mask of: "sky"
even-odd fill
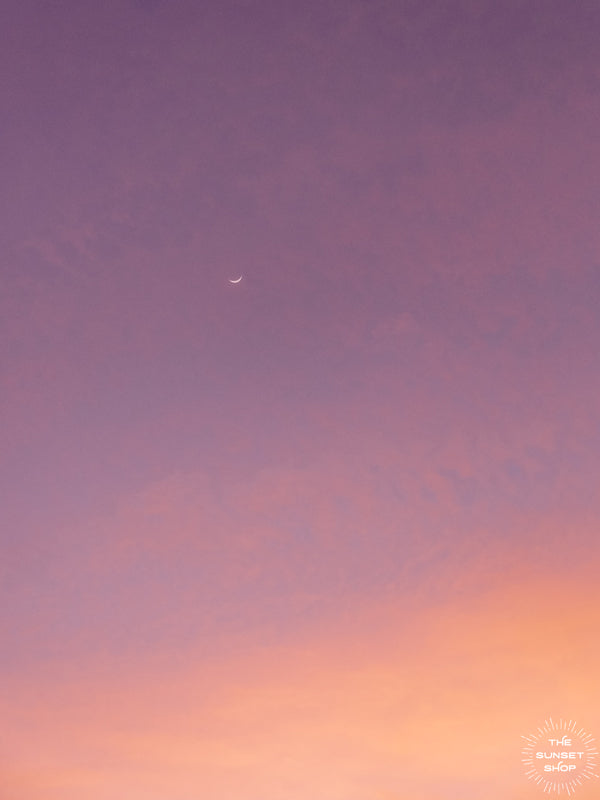
[[[524,775],[522,739],[550,719],[572,720],[600,738],[600,556],[598,480],[600,473],[600,138],[600,6],[593,0],[206,0],[4,0],[0,68],[3,103],[0,334],[0,797],[9,800],[528,800],[548,795]],[[596,798],[600,782],[592,777],[574,792],[578,800]]]

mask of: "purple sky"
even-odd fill
[[[369,636],[349,623],[360,608],[371,621],[392,604],[406,624],[465,597],[477,609],[494,585],[515,604],[530,584],[560,593],[585,583],[598,565],[597,490],[600,465],[600,235],[599,42],[600,3],[583,1],[423,2],[253,2],[4,0],[0,67],[3,107],[0,333],[0,497],[2,680],[24,675],[23,692],[54,691],[51,677],[67,663],[88,676],[91,663],[112,669],[131,658],[131,676],[148,660],[190,659],[201,675],[210,659],[311,641],[329,665],[328,636],[359,650]],[[105,783],[57,784],[57,798],[110,798],[121,773],[106,766]],[[440,761],[436,774],[448,797],[476,798],[490,775],[453,778]],[[299,779],[282,799],[350,800],[347,788],[317,788]],[[23,775],[48,744],[30,741],[25,729],[15,758]],[[406,797],[374,756],[378,800]],[[249,770],[234,800],[264,800],[260,770]],[[594,658],[580,645],[581,685],[591,687]],[[600,695],[591,688],[588,726],[600,728]],[[235,790],[217,769],[211,791],[220,800]],[[410,787],[418,800],[438,797],[416,777]],[[45,796],[25,780],[15,790],[21,800]],[[385,664],[387,610],[375,649]],[[456,625],[478,637],[479,623],[458,614]],[[519,639],[508,646],[516,665],[528,661]],[[131,780],[131,798],[155,800],[152,793]],[[514,712],[515,741],[530,721]],[[568,679],[565,665],[553,662],[557,686]],[[561,646],[579,639],[567,624]],[[356,800],[375,796],[355,786]],[[243,663],[230,685],[244,681]]]

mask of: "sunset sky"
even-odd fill
[[[524,776],[521,738],[550,718],[573,719],[600,740],[600,62],[600,3],[591,0],[3,0],[0,81],[2,86],[0,362],[0,800],[533,800],[547,795]],[[598,798],[600,779],[576,789],[576,800]]]

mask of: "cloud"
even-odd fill
[[[31,775],[40,761],[62,777],[64,796],[103,797],[118,786],[134,799],[155,800],[167,791],[174,800],[187,800],[201,786],[217,800],[233,796],[296,799],[310,795],[318,800],[362,800],[366,796],[435,796],[435,791],[462,791],[467,798],[479,798],[483,786],[491,799],[517,795],[526,790],[518,755],[522,734],[551,714],[568,714],[592,731],[600,725],[600,703],[595,678],[600,662],[600,649],[590,633],[599,623],[593,571],[572,580],[557,572],[533,579],[511,573],[481,592],[426,606],[409,615],[399,602],[359,603],[346,620],[324,620],[287,640],[264,648],[257,641],[243,640],[228,654],[207,652],[202,644],[180,659],[136,655],[130,662],[51,669],[31,697],[27,676],[11,677],[2,704],[3,717],[12,732],[8,752],[23,775]],[[40,798],[44,789],[30,786],[25,800]]]

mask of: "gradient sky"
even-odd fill
[[[600,459],[600,5],[594,0],[102,0],[4,0],[0,65],[3,106],[0,329],[0,797],[4,800],[527,800],[545,795],[522,774],[521,739],[550,716],[572,718],[600,738],[600,539],[598,535]],[[576,791],[579,800],[597,797],[600,780]]]

